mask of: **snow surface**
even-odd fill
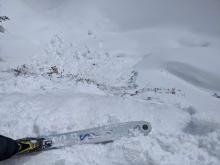
[[[0,0],[0,15],[7,15],[11,20],[1,24],[6,31],[0,34],[0,134],[16,139],[31,136],[49,135],[55,133],[60,133],[120,122],[142,120],[150,122],[152,126],[152,132],[146,137],[125,138],[106,145],[88,145],[74,146],[22,157],[16,157],[0,163],[2,165],[91,165],[206,165],[220,165],[220,42],[220,0],[141,0],[137,1],[127,0],[96,0],[92,1],[86,0],[79,1],[71,0]]]

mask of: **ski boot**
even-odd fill
[[[40,151],[43,149],[44,149],[45,145],[44,147],[44,139],[42,138],[23,138],[25,139],[20,139],[16,140],[17,143],[19,147],[18,154],[22,154],[29,153],[33,152]],[[46,145],[49,147],[48,145],[51,145],[49,144]]]

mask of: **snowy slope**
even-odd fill
[[[37,164],[74,165],[89,165],[93,164],[102,165],[122,164],[137,165],[187,165],[191,164],[210,165],[220,165],[220,72],[220,1],[216,0],[169,0],[165,2],[161,0],[139,0],[138,2],[130,0],[92,1],[83,0],[79,2],[74,0],[0,0],[0,15],[6,15],[11,19],[3,24],[7,32],[0,34],[0,134],[11,137],[15,139],[30,136],[46,135],[88,128],[126,121],[143,120],[149,121],[152,126],[152,132],[146,137],[124,138],[111,144],[74,146],[23,157],[15,157],[0,164],[5,165],[33,165]]]

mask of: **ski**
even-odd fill
[[[151,127],[150,123],[143,121],[130,121],[132,122],[127,122],[114,124],[98,127],[91,128],[89,129],[81,130],[73,132],[69,132],[65,133],[46,136],[43,136],[35,138],[30,138],[18,139],[17,142],[20,148],[18,154],[22,154],[27,153],[42,151],[53,149],[57,149],[63,147],[74,145],[89,144],[104,144],[110,142],[112,142],[123,137],[130,138],[128,137],[133,137],[141,134],[143,135],[147,135],[151,131]]]

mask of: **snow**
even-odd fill
[[[165,2],[161,0],[141,0],[137,2],[130,0],[98,0],[90,1],[84,0],[79,2],[74,0],[0,0],[0,15],[7,15],[11,20],[0,24],[5,28],[5,33],[0,33],[0,134],[16,139],[31,136],[49,135],[55,133],[61,133],[121,122],[143,120],[150,122],[152,126],[152,132],[147,136],[140,136],[132,138],[124,138],[113,143],[104,145],[78,145],[21,157],[16,156],[9,160],[0,163],[2,165],[33,165],[37,164],[48,165],[89,165],[93,164],[102,165],[122,164],[137,165],[186,165],[190,164],[211,165],[220,165],[220,102],[219,98],[220,94],[220,1],[216,0],[169,0]]]

